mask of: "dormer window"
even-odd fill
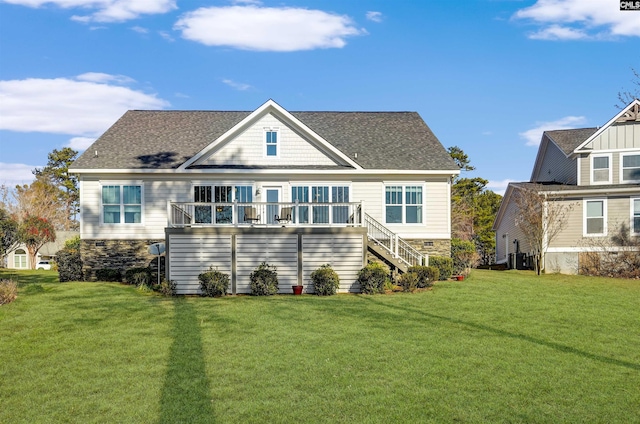
[[[265,131],[266,149],[266,157],[278,157],[278,131],[273,129],[268,129]]]
[[[592,172],[591,176],[593,184],[611,184],[611,155],[602,155],[600,156],[592,156]]]

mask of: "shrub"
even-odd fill
[[[439,273],[439,280],[446,280],[450,278],[453,273],[453,259],[448,257],[430,256],[429,259],[429,264],[430,266],[438,269]]]
[[[383,293],[385,286],[390,282],[389,273],[390,275],[389,268],[385,265],[379,262],[371,262],[359,271],[358,276],[358,281],[360,284],[362,293],[368,294]]]
[[[466,275],[476,261],[477,255],[476,249],[474,243],[470,241],[453,238],[451,241],[451,251],[453,262],[453,274],[458,275],[462,274]]]
[[[128,269],[125,273],[125,283],[136,285],[138,287],[146,286],[147,287],[151,287],[151,283],[152,279],[151,270],[146,267],[137,267]]]
[[[64,244],[64,249],[75,250],[79,251],[80,250],[81,240],[79,235],[77,235],[70,239],[65,241]]]
[[[82,268],[83,264],[81,258],[79,250],[68,248],[64,248],[57,253],[56,261],[59,275],[59,282],[76,281],[83,281],[83,272]]]
[[[417,288],[424,288],[431,287],[434,281],[438,280],[439,276],[439,269],[435,267],[431,266],[414,266],[408,268],[408,273],[415,273],[418,279],[417,284]]]
[[[312,272],[310,276],[312,281],[315,293],[320,296],[331,295],[335,295],[339,286],[339,275],[333,270],[329,264],[325,264]]]
[[[198,278],[200,282],[201,296],[217,297],[226,295],[229,285],[229,275],[210,268],[209,271],[199,274]]]
[[[274,295],[278,293],[278,281],[276,267],[267,264],[266,262],[262,262],[250,275],[250,279],[251,295],[262,296]]]
[[[121,282],[122,277],[121,275],[121,271],[116,269],[106,268],[102,268],[97,270],[96,271],[96,277],[98,281],[113,282]]]
[[[408,272],[401,275],[398,279],[398,285],[406,292],[411,292],[415,291],[418,287],[419,277],[416,272]]]
[[[16,281],[8,279],[0,280],[0,305],[6,304],[10,303],[16,299],[18,290],[18,286]]]
[[[163,278],[159,284],[154,285],[154,290],[167,297],[175,296],[177,289],[177,285],[175,281],[171,280],[167,280]]]

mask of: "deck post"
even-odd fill
[[[397,259],[399,257],[398,250],[398,239],[399,237],[397,233],[395,233],[394,236],[394,244],[395,242],[394,250],[394,254]]]
[[[169,200],[167,200],[167,227],[171,227],[172,223],[171,212],[171,201]]]

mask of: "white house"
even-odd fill
[[[254,111],[128,111],[75,161],[70,171],[79,175],[81,251],[85,270],[89,275],[104,267],[123,269],[149,263],[148,244],[166,242],[166,277],[177,282],[180,293],[198,293],[197,275],[212,266],[231,275],[233,293],[249,292],[248,275],[262,260],[277,266],[282,291],[290,292],[288,285],[300,283],[309,286],[309,273],[322,264],[330,263],[341,277],[340,291],[359,291],[355,276],[365,262],[368,249],[402,265],[425,262],[428,254],[450,255],[450,191],[452,178],[460,170],[420,116],[414,112],[289,112],[271,99]]]

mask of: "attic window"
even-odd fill
[[[265,131],[266,149],[266,157],[278,157],[278,130],[269,129]]]

